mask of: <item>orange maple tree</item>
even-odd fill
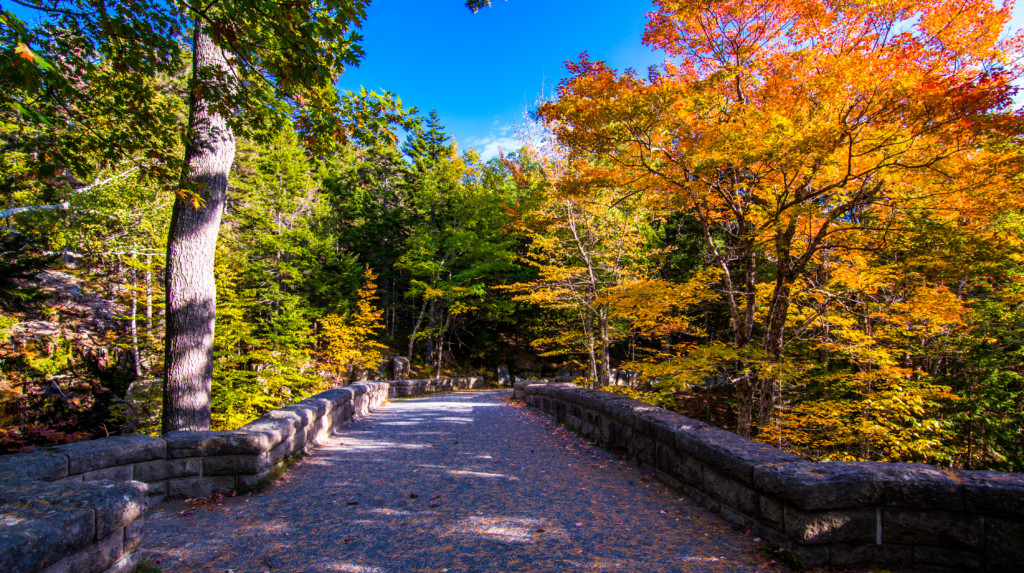
[[[964,226],[985,226],[1002,210],[1019,207],[1021,115],[1013,109],[1013,80],[1019,76],[1020,36],[1003,36],[1011,5],[996,6],[984,0],[878,2],[801,0],[751,2],[743,0],[657,0],[643,41],[667,54],[665,63],[642,78],[632,71],[620,73],[583,55],[560,86],[557,99],[540,110],[572,153],[604,165],[660,206],[689,213],[700,222],[707,262],[722,271],[722,295],[730,311],[734,346],[757,345],[768,362],[778,362],[787,343],[821,315],[796,312],[792,304],[813,277],[827,271],[822,252],[839,261],[852,251],[881,249],[906,227],[909,212]],[[773,377],[755,375],[738,382],[739,433],[750,435],[754,396],[778,396]]]

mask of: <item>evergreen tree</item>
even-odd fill
[[[377,276],[384,313],[387,338],[394,338],[403,326],[406,302],[403,296],[408,280],[407,275],[394,266],[405,248],[411,216],[409,194],[409,166],[396,145],[382,145],[357,149],[349,148],[333,157],[325,173],[324,187],[329,200],[329,208],[319,220],[318,233],[335,237],[337,250],[352,264],[346,268],[344,279],[324,284],[325,288],[342,287],[334,296],[335,300],[349,300],[349,295],[358,288],[361,275],[348,271],[368,264]],[[337,307],[330,311],[343,314],[348,308]],[[330,306],[326,299],[317,303]]]
[[[416,171],[421,173],[431,169],[443,158],[450,156],[453,152],[453,145],[447,144],[451,137],[444,132],[445,128],[440,122],[436,109],[432,109],[426,120],[414,125],[413,134],[402,146],[402,150],[412,161]]]
[[[364,275],[364,282],[357,294],[357,308],[346,317],[332,314],[321,319],[319,336],[321,356],[325,362],[343,375],[346,380],[365,379],[366,371],[377,367],[383,359],[383,353],[388,348],[377,341],[383,330],[382,312],[373,304],[378,300],[376,278],[370,269],[366,268]]]
[[[151,3],[134,0],[106,0],[82,10],[74,0],[27,3],[52,19],[51,25],[31,29],[9,12],[0,13],[0,37],[16,48],[0,57],[0,83],[3,108],[38,123],[51,122],[52,111],[37,109],[40,98],[64,109],[68,98],[86,101],[76,88],[107,68],[137,73],[129,76],[147,78],[158,72],[172,72],[185,44],[184,30],[191,30],[192,57],[188,123],[178,199],[173,209],[167,244],[165,360],[163,430],[206,429],[209,425],[216,294],[213,259],[235,151],[235,132],[255,136],[281,124],[297,109],[297,127],[312,140],[331,146],[347,134],[366,141],[393,137],[385,124],[403,119],[404,111],[390,94],[337,95],[333,85],[346,66],[357,64],[362,55],[356,30],[365,16],[366,1],[321,0],[310,4],[267,4],[248,0],[201,6],[188,2]],[[148,105],[138,105],[129,126],[151,126]],[[476,11],[481,5],[475,0],[467,6]]]
[[[279,407],[322,388],[324,382],[313,373],[314,324],[323,311],[312,303],[324,277],[321,268],[339,266],[333,239],[316,234],[315,224],[324,207],[320,175],[315,164],[308,159],[292,130],[284,130],[267,145],[242,141],[236,172],[237,185],[227,207],[216,267],[219,293],[219,325],[216,331],[212,413],[215,428],[234,428],[268,410]]]

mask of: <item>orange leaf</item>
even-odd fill
[[[15,48],[15,53],[28,60],[32,63],[37,57],[31,50],[28,46],[23,43],[18,43]]]

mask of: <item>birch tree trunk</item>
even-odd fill
[[[598,328],[599,357],[598,368],[598,387],[601,388],[611,385],[610,350],[609,318],[607,309],[602,306],[598,310],[597,314]]]
[[[426,337],[425,344],[424,362],[428,365],[435,361],[435,344],[438,339],[438,331],[437,326],[438,322],[437,299],[431,298],[429,306],[428,319],[428,327],[430,331],[430,335]]]
[[[152,266],[151,255],[147,253],[146,264],[146,337],[147,343],[152,342],[152,304],[153,300],[152,281]]]
[[[201,199],[198,207],[188,200],[178,197],[173,208],[168,241],[165,281],[166,299],[165,373],[163,399],[162,431],[209,429],[216,294],[214,275],[214,259],[217,239],[235,147],[232,130],[212,99],[230,97],[235,87],[235,70],[230,62],[231,55],[215,44],[206,25],[196,27],[193,50],[193,79],[183,179]]]
[[[415,337],[421,326],[425,315],[428,304],[427,300],[424,296],[423,304],[420,312],[409,339],[408,353],[406,357],[409,361],[411,363],[414,351]]]
[[[137,310],[138,303],[137,271],[136,267],[137,259],[136,254],[133,250],[132,254],[131,277],[131,302],[130,306],[131,314],[130,333],[131,331],[133,364],[135,379],[139,379],[142,375],[141,362],[138,339]]]

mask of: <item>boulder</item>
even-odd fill
[[[509,370],[507,366],[502,366],[497,369],[497,382],[499,386],[511,386],[511,378]]]
[[[396,357],[392,359],[392,368],[393,378],[396,380],[401,380],[408,379],[410,370],[410,364],[408,359],[404,357]]]

